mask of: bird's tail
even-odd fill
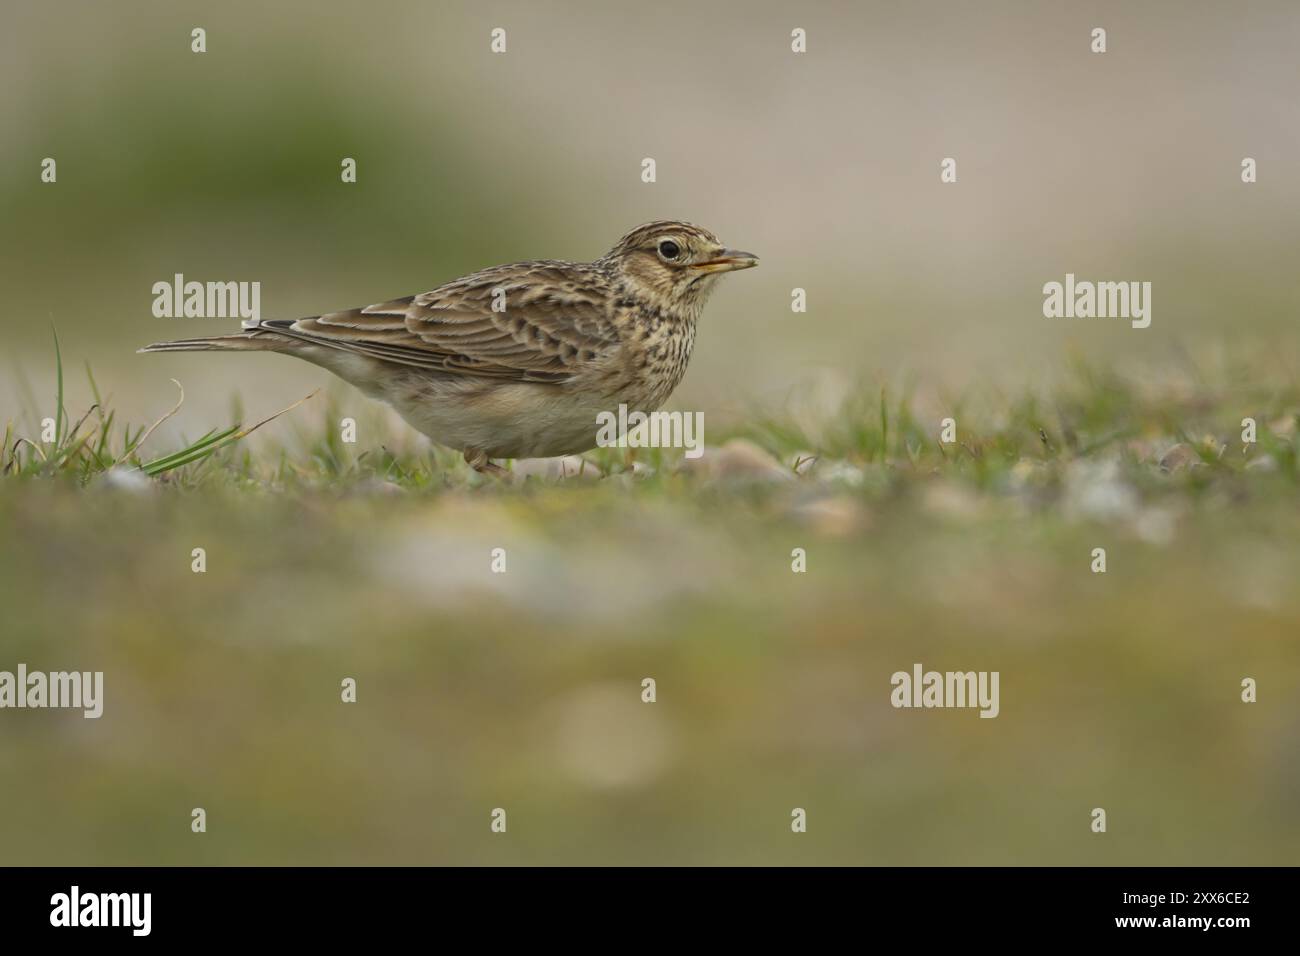
[[[245,331],[228,335],[196,338],[155,343],[136,350],[140,353],[192,351],[280,351],[291,345],[293,341],[273,334],[267,334],[254,327]]]

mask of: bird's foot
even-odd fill
[[[504,481],[510,481],[513,477],[511,472],[501,466],[491,462],[486,453],[480,450],[465,450],[464,456],[467,463],[477,472],[495,477]]]

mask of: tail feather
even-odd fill
[[[140,353],[194,351],[279,351],[292,346],[292,342],[282,337],[249,330],[237,334],[153,343],[137,350]]]

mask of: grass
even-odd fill
[[[983,494],[1006,490],[1028,466],[1041,467],[1040,484],[1051,485],[1071,463],[1101,459],[1117,463],[1126,477],[1148,492],[1170,490],[1192,496],[1239,487],[1252,473],[1278,475],[1277,489],[1296,485],[1300,388],[1294,382],[1279,386],[1211,386],[1197,369],[1160,389],[1075,361],[1066,380],[1048,395],[949,397],[922,416],[913,409],[911,388],[863,387],[849,394],[840,406],[814,423],[754,410],[747,419],[708,433],[713,449],[737,439],[752,443],[792,474],[818,475],[832,462],[842,479],[861,471],[868,496],[941,475]],[[147,426],[131,427],[106,407],[88,363],[85,371],[95,402],[72,423],[65,405],[62,351],[55,335],[56,392],[53,440],[42,442],[35,409],[26,409],[29,431],[21,435],[11,420],[6,424],[2,471],[9,478],[57,478],[88,486],[111,470],[131,470],[180,488],[217,485],[346,489],[378,482],[403,490],[432,493],[480,483],[455,452],[415,445],[407,428],[375,413],[364,419],[365,444],[345,444],[337,424],[344,416],[337,391],[327,396],[312,426],[295,416],[290,436],[264,445],[254,455],[240,444],[252,432],[308,403],[316,393],[247,427],[240,422],[214,426],[198,438],[162,455],[147,453],[145,445],[158,428],[181,408],[185,391],[171,410]],[[654,477],[648,486],[662,490],[665,482],[684,474],[709,475],[709,469],[683,469],[680,451],[596,449],[583,457],[596,474],[605,478],[631,471],[634,458],[649,466],[636,473]],[[1245,417],[1255,419],[1255,442],[1242,441]],[[955,441],[940,440],[944,419],[954,420]]]
[[[54,334],[56,376],[55,417],[49,420],[54,430],[48,442],[16,435],[12,420],[6,426],[4,446],[9,452],[2,469],[5,475],[46,477],[62,475],[84,484],[115,468],[124,467],[135,470],[150,478],[156,478],[205,460],[223,448],[233,445],[264,425],[308,400],[311,396],[246,428],[237,423],[224,428],[214,428],[198,439],[171,453],[152,458],[141,458],[142,446],[160,425],[179,411],[184,399],[184,389],[176,382],[182,396],[172,410],[147,427],[133,431],[129,424],[117,425],[114,411],[106,411],[90,366],[86,365],[87,380],[95,400],[70,430],[66,427],[69,419],[64,400],[64,369],[58,337]],[[83,431],[92,414],[97,420]],[[32,409],[28,409],[28,419],[33,417]]]
[[[158,448],[167,416],[137,426],[121,423],[91,375],[92,407],[59,412],[55,436],[43,444],[36,407],[6,431],[0,498],[0,551],[0,667],[103,669],[107,701],[99,722],[63,712],[5,712],[8,780],[0,799],[0,842],[12,863],[848,863],[1247,864],[1292,862],[1300,849],[1294,701],[1300,693],[1300,518],[1296,458],[1300,388],[1254,368],[1119,371],[1075,364],[1053,389],[1006,396],[995,387],[949,397],[908,382],[864,385],[829,410],[790,406],[707,427],[706,457],[685,468],[680,450],[592,451],[593,476],[502,483],[473,474],[457,454],[426,446],[375,407],[336,390],[284,411],[252,440],[241,409],[197,438]],[[918,662],[938,669],[996,669],[1003,675],[1000,717],[891,709],[889,676]],[[489,812],[509,809],[509,839],[489,833]],[[809,833],[791,838],[790,807],[808,809]],[[189,833],[191,807],[208,809],[209,834]],[[357,678],[358,704],[339,702],[342,677]],[[1259,703],[1240,702],[1244,676],[1259,680]],[[658,703],[640,703],[643,677],[658,680]],[[1095,806],[1107,808],[1109,833],[1089,831]],[[342,417],[357,418],[357,444],[341,441]],[[938,441],[942,418],[956,419],[956,442]],[[1257,420],[1257,442],[1241,442],[1242,418]],[[1107,573],[1091,572],[1096,547],[1107,549]],[[792,573],[793,549],[807,551],[807,572]],[[490,571],[496,548],[508,555],[507,574]],[[205,549],[206,571],[192,571],[193,549]]]

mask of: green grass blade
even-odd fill
[[[55,447],[56,452],[62,445],[65,414],[64,409],[64,384],[60,345],[57,332],[52,325],[52,331],[56,356],[57,389],[56,400],[56,411],[55,422],[56,426]]]
[[[219,432],[211,432],[203,438],[179,451],[153,460],[141,466],[144,473],[154,476],[200,459],[214,452],[230,439],[239,437],[241,426],[237,424]]]

